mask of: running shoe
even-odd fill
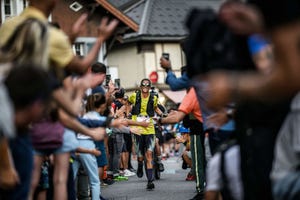
[[[155,187],[154,183],[152,181],[148,181],[147,186],[147,190],[153,190]]]
[[[103,183],[110,185],[112,185],[115,181],[111,178],[105,178],[107,179],[103,179]]]
[[[119,175],[119,176],[114,177],[114,180],[117,181],[128,181],[128,177],[122,176]]]
[[[136,171],[133,167],[129,167],[129,171],[136,173]]]
[[[186,179],[186,181],[192,181],[196,180],[196,177],[190,173],[188,173]]]
[[[164,166],[162,162],[158,162],[158,168],[160,172],[163,172],[164,170]]]
[[[133,176],[137,174],[133,172],[132,172],[127,169],[125,169],[124,172],[124,176],[127,177]]]
[[[107,183],[101,182],[100,186],[103,187],[107,187],[109,185]]]
[[[100,200],[107,200],[105,198],[100,195]]]

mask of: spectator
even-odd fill
[[[107,25],[107,17],[100,22],[99,30],[99,34],[95,43],[95,44],[87,56],[82,59],[74,55],[69,40],[66,40],[66,35],[60,30],[51,25],[48,25],[47,26],[49,30],[44,30],[49,34],[48,47],[48,61],[47,63],[54,67],[54,71],[58,71],[63,68],[70,70],[68,71],[76,72],[82,74],[85,72],[92,63],[98,54],[100,48],[103,42],[110,36],[117,25],[117,21],[113,20]],[[56,2],[52,0],[30,0],[29,5],[20,15],[13,18],[9,20],[2,24],[0,31],[0,45],[5,44],[13,34],[18,26],[20,24],[29,18],[32,18],[41,22],[41,23],[48,24],[47,19],[50,15],[55,6]],[[66,111],[74,116],[78,114],[79,109],[74,107],[70,105],[70,101],[71,97],[67,97],[65,92],[62,90],[58,90],[53,94],[55,99]],[[82,19],[78,20],[83,23],[87,17],[86,14]],[[78,33],[78,25],[76,31],[76,37]],[[37,55],[36,59],[40,58]]]
[[[192,115],[193,120],[189,120],[190,136],[191,143],[190,145],[191,149],[192,159],[192,165],[195,171],[196,181],[196,188],[197,194],[191,199],[202,199],[204,196],[204,187],[205,177],[204,170],[205,164],[204,143],[203,120],[202,115],[198,101],[197,101],[195,89],[192,87],[185,96],[180,105],[177,111],[172,112],[165,118],[159,118],[158,122],[160,124],[177,123],[183,120],[186,115]]]
[[[233,2],[227,3],[220,9],[220,17],[229,27],[237,33],[244,34],[249,34],[259,32],[267,33],[274,47],[275,67],[267,77],[265,74],[252,72],[246,73],[234,73],[234,76],[228,74],[223,72],[213,73],[208,76],[209,84],[209,89],[213,90],[215,94],[210,97],[208,105],[215,108],[221,106],[234,99],[239,102],[252,102],[272,106],[268,117],[273,116],[269,120],[271,133],[277,132],[287,112],[288,103],[283,101],[296,94],[299,89],[299,79],[294,75],[298,73],[298,49],[296,45],[299,39],[298,36],[300,31],[299,26],[299,1],[292,1],[278,2],[269,6],[272,1],[258,1],[254,0],[249,3],[254,3],[255,7],[238,2]],[[266,175],[270,172],[274,144],[269,143],[275,139],[270,140],[269,135],[259,132],[251,131],[251,139],[247,136],[246,132],[239,131],[239,141],[241,149],[241,153],[242,175],[244,183],[245,199],[270,199],[270,192],[262,192],[260,185],[270,181]],[[239,119],[244,124],[236,123],[241,125],[242,131],[250,123],[246,120],[248,113],[241,111],[241,115],[236,114],[236,119]],[[274,103],[281,101],[283,110],[278,116],[272,112],[272,108],[280,107]],[[255,170],[251,167],[251,172],[247,170],[250,167],[248,162],[251,158],[255,166],[263,176],[254,175]],[[263,144],[268,144],[261,147],[256,147],[258,139]],[[260,154],[263,152],[269,152],[267,157]],[[259,160],[263,160],[266,165],[262,166]],[[258,182],[257,177],[265,178]],[[297,103],[297,96],[293,101]],[[256,104],[252,104],[252,112],[255,105]],[[276,15],[279,11],[282,15]],[[293,116],[287,119],[295,119]],[[289,164],[296,160],[290,160]],[[258,120],[252,122],[260,123]],[[273,197],[280,197],[278,194]],[[267,163],[264,158],[268,159]],[[239,20],[243,18],[243,21]]]
[[[9,146],[10,146],[12,156],[20,182],[16,187],[10,190],[1,190],[0,195],[2,199],[21,199],[28,196],[31,179],[31,173],[33,166],[33,151],[28,132],[28,124],[37,120],[41,117],[51,93],[51,87],[50,80],[46,72],[40,68],[42,66],[36,66],[23,64],[23,66],[13,65],[4,82],[6,86],[15,111],[15,124],[17,132],[17,137],[10,140]]]

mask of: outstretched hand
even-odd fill
[[[235,94],[236,86],[235,80],[231,79],[234,78],[227,73],[222,71],[217,71],[219,72],[212,72],[208,74],[205,78],[208,84],[207,85],[206,92],[209,94],[207,98],[207,107],[213,110],[219,110],[221,109],[229,103],[235,100],[236,100]]]
[[[116,28],[119,22],[115,19],[111,21],[108,24],[108,19],[109,18],[105,17],[101,20],[99,27],[98,28],[98,38],[103,41],[107,40],[112,34]]]
[[[162,68],[166,70],[167,69],[171,69],[171,64],[169,60],[168,60],[163,57],[161,57],[160,60],[160,64],[161,68]]]
[[[143,130],[139,127],[133,126],[135,127],[130,127],[130,132],[137,135],[141,135],[142,131]]]
[[[207,122],[207,127],[210,128],[215,129],[213,130],[218,131],[220,128],[221,127],[229,121],[229,119],[228,117],[225,109],[223,109],[219,111],[215,113],[214,113],[207,117],[206,124]]]
[[[225,22],[229,28],[238,34],[242,34],[247,35],[255,33],[263,32],[264,23],[262,15],[256,8],[250,5],[247,5],[241,2],[227,2],[222,5],[220,9],[219,15],[221,20]]]
[[[88,15],[88,14],[85,13],[81,15],[75,22],[72,27],[71,31],[71,35],[69,36],[71,43],[74,43],[76,39],[79,35],[81,31],[82,31],[84,26],[83,26],[87,19]]]

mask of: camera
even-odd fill
[[[162,57],[166,59],[167,60],[169,60],[169,53],[162,53]]]
[[[108,86],[111,79],[111,75],[110,74],[106,74],[105,85],[106,86]]]
[[[114,79],[115,87],[116,88],[120,88],[120,79],[118,78],[116,79]]]

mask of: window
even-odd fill
[[[23,0],[23,9],[25,9],[28,5],[28,1],[27,0]]]
[[[84,43],[75,43],[73,46],[73,50],[76,55],[83,56],[84,54]]]
[[[12,8],[11,1],[9,0],[4,0],[4,12],[5,18],[7,18],[11,16],[12,14]]]
[[[28,0],[0,0],[1,9],[0,14],[1,14],[0,18],[3,22],[4,21],[9,18],[20,14],[28,5]]]
[[[154,44],[152,43],[138,43],[137,49],[138,51],[138,53],[149,52],[154,52]]]
[[[26,0],[2,0],[3,4],[1,9],[2,13],[2,19],[4,19],[4,20],[10,17],[17,15],[23,11],[25,5],[27,5],[27,4]]]

